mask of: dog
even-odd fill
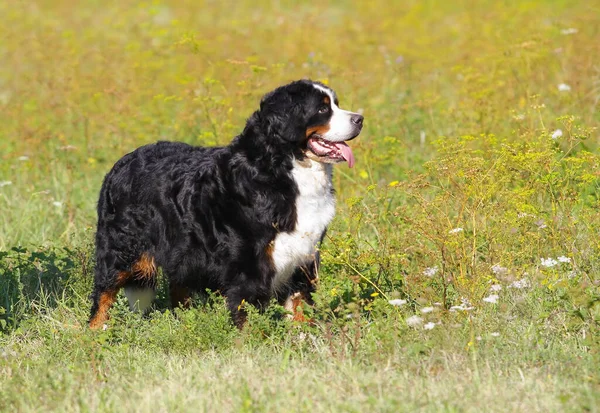
[[[234,324],[241,328],[246,320],[245,303],[262,308],[274,298],[289,310],[294,319],[302,319],[302,302],[311,305],[319,268],[319,246],[335,213],[335,196],[332,181],[332,165],[346,161],[351,168],[356,159],[346,142],[357,137],[363,128],[363,115],[340,109],[336,93],[324,84],[308,80],[299,80],[278,88],[262,97],[259,109],[250,116],[242,133],[224,147],[198,147],[176,142],[161,141],[141,147],[122,157],[105,177],[99,196],[94,285],[89,326],[98,329],[107,321],[109,310],[122,287],[133,311],[145,312],[154,299],[158,267],[168,279],[172,307],[189,306],[192,292],[218,291],[224,296]]]

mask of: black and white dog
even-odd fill
[[[319,82],[300,80],[278,88],[264,96],[257,111],[249,118],[243,132],[226,147],[203,148],[175,142],[160,142],[141,147],[120,159],[104,179],[98,203],[95,280],[89,326],[95,329],[103,325],[119,290],[123,288],[133,310],[144,311],[153,301],[158,267],[162,268],[169,281],[172,306],[188,305],[191,291],[216,290],[224,295],[235,325],[241,327],[245,321],[244,302],[262,307],[274,297],[301,319],[301,301],[312,304],[311,294],[315,287],[319,262],[318,247],[335,213],[335,201],[332,183],[332,164],[345,161],[352,167],[354,163],[353,153],[345,142],[359,136],[363,123],[362,115],[340,109],[335,92]]]

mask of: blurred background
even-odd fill
[[[1,1],[0,7],[0,249],[20,244],[38,244],[58,239],[68,244],[81,240],[95,223],[95,205],[102,178],[117,159],[138,146],[161,139],[178,140],[200,145],[224,145],[243,129],[245,119],[257,108],[260,97],[277,86],[302,77],[324,81],[338,92],[342,107],[365,113],[365,132],[352,144],[358,160],[356,168],[337,167],[336,182],[342,200],[362,194],[369,185],[404,179],[410,171],[423,171],[423,162],[433,157],[432,142],[441,136],[494,134],[504,139],[520,140],[561,129],[560,116],[574,115],[579,123],[595,126],[599,120],[600,80],[600,49],[599,1],[413,1],[185,1]],[[595,134],[585,144],[595,149],[599,136]]]

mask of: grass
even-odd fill
[[[600,411],[600,213],[600,175],[599,138],[600,68],[595,60],[599,34],[600,3],[564,1],[494,2],[383,1],[267,2],[238,1],[235,6],[197,2],[75,2],[68,1],[0,2],[0,270],[0,411],[544,411]],[[356,168],[336,167],[338,213],[322,248],[321,283],[312,312],[316,325],[292,324],[281,317],[283,310],[275,305],[263,314],[254,313],[241,333],[231,325],[221,297],[198,298],[193,310],[167,310],[166,287],[161,285],[155,309],[145,318],[129,313],[123,296],[114,308],[108,330],[92,333],[85,326],[90,304],[95,206],[102,177],[119,157],[138,146],[163,138],[202,145],[225,144],[241,130],[263,94],[284,82],[304,77],[325,81],[337,91],[343,108],[364,111],[366,129],[352,145],[357,158]]]

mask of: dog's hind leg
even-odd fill
[[[125,296],[127,297],[130,309],[134,312],[138,312],[144,314],[152,304],[156,295],[154,288],[148,287],[139,286],[131,285],[127,285],[124,289]]]
[[[91,315],[89,321],[90,328],[95,329],[102,327],[108,318],[108,311],[115,301],[118,290],[116,289],[109,290],[98,292],[94,291],[92,295],[93,305],[92,304]]]
[[[94,329],[102,327],[108,319],[108,311],[115,301],[119,290],[124,287],[130,307],[133,311],[145,312],[154,299],[157,271],[153,256],[144,253],[139,258],[127,271],[109,270],[106,264],[108,260],[104,258],[97,260],[96,269],[95,286],[92,295],[93,304],[89,321],[89,326]]]
[[[191,292],[189,288],[180,285],[172,281],[171,280],[169,287],[171,305],[173,309],[180,307],[186,309],[190,308],[191,304]]]
[[[90,328],[95,329],[102,327],[108,319],[108,311],[115,301],[119,290],[126,279],[130,277],[130,274],[126,272],[118,272],[116,276],[114,276],[114,282],[107,284],[105,283],[103,278],[98,276],[98,269],[96,269],[97,273],[96,277],[94,290],[91,297],[93,302],[89,322]]]
[[[130,309],[135,312],[145,313],[154,301],[157,275],[157,268],[153,257],[147,253],[143,253],[136,263],[132,267],[131,275],[125,284],[124,291],[129,303]]]

